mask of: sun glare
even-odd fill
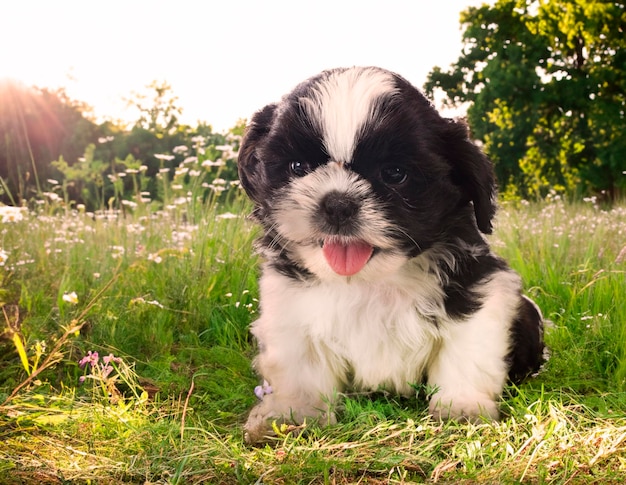
[[[36,159],[41,157],[50,160],[59,152],[61,138],[59,134],[64,127],[58,118],[61,114],[58,98],[47,91],[29,87],[20,82],[4,77],[0,82],[0,131],[3,135],[0,145],[2,149],[1,159],[4,163],[0,164],[0,177],[4,180],[16,180],[33,178],[37,181]]]

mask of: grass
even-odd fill
[[[4,311],[0,347],[0,483],[175,483],[622,483],[626,467],[626,354],[626,206],[604,209],[593,201],[568,204],[555,197],[539,203],[502,205],[492,246],[523,276],[527,290],[550,321],[546,338],[552,354],[542,373],[517,388],[508,388],[502,401],[503,421],[478,425],[435,422],[428,417],[423,392],[408,400],[384,394],[346,396],[336,427],[325,428],[311,424],[281,436],[271,445],[250,448],[243,443],[242,424],[255,399],[252,388],[258,383],[249,363],[255,352],[247,327],[257,314],[257,261],[252,248],[256,229],[244,216],[250,208],[236,193],[225,203],[193,200],[158,211],[141,205],[125,211],[85,214],[54,200],[3,218],[0,227],[0,300]],[[97,362],[78,365],[89,352],[98,352]]]

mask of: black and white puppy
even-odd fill
[[[261,349],[254,365],[265,383],[258,394],[262,399],[250,414],[245,427],[247,441],[256,442],[271,433],[272,420],[301,423],[307,416],[334,422],[333,401],[342,390],[386,390],[409,396],[414,391],[411,385],[422,381],[437,389],[429,404],[434,418],[495,419],[499,416],[497,401],[508,379],[517,381],[538,370],[543,358],[542,316],[535,304],[522,295],[520,277],[492,252],[481,233],[491,233],[495,206],[495,185],[492,164],[470,139],[465,124],[441,117],[425,97],[402,77],[380,68],[355,68],[328,70],[302,83],[278,103],[268,105],[253,116],[239,151],[240,181],[254,203],[254,216],[265,231],[257,244],[264,259],[260,288],[260,317],[251,327]]]

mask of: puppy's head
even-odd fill
[[[239,156],[239,171],[242,185],[255,204],[254,215],[266,230],[262,242],[266,255],[299,274],[312,274],[318,277],[355,276],[373,278],[398,268],[409,259],[439,244],[456,244],[459,239],[471,242],[480,239],[479,230],[489,234],[494,213],[495,184],[491,163],[469,139],[466,125],[441,117],[421,93],[400,76],[378,68],[350,68],[326,71],[302,83],[278,103],[267,106],[254,115],[241,145]]]

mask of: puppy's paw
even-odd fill
[[[291,408],[283,412],[277,411],[278,406],[273,405],[271,397],[266,396],[263,401],[253,408],[250,413],[244,428],[244,438],[247,444],[251,444],[260,443],[268,440],[276,436],[275,426],[277,426],[281,434],[296,433],[302,430],[307,422],[313,422],[323,425],[332,425],[337,423],[334,412],[321,410],[317,408],[306,406],[297,409]]]
[[[244,426],[244,438],[246,443],[253,444],[261,442],[275,436],[272,423],[281,418],[280,413],[277,412],[265,405],[265,403],[261,402],[252,409]]]
[[[429,410],[434,419],[443,420],[450,420],[467,421],[473,423],[480,423],[486,420],[499,420],[499,414],[498,404],[491,398],[483,394],[474,394],[462,396],[458,396],[453,394],[439,392],[432,397],[430,403]]]

